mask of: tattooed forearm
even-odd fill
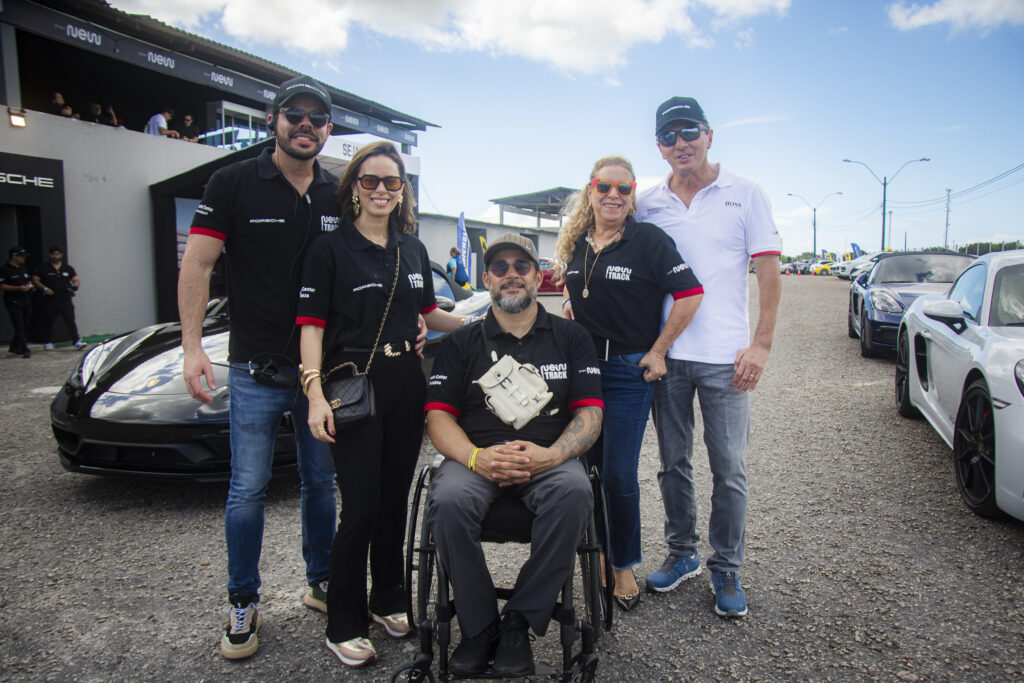
[[[580,456],[589,450],[599,436],[602,422],[603,410],[595,406],[586,406],[575,411],[570,422],[551,448],[559,453],[563,461]]]

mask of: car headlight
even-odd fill
[[[1024,360],[1021,360],[1015,365],[1014,372],[1016,383],[1020,392],[1024,397]]]
[[[96,370],[109,354],[111,346],[107,343],[103,343],[90,350],[83,358],[73,372],[69,380],[69,384],[76,389],[82,389],[86,387],[92,378]]]
[[[873,307],[877,310],[888,313],[901,313],[903,308],[897,299],[884,290],[873,290],[870,294],[870,299]]]

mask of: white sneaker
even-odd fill
[[[371,617],[374,622],[383,626],[388,635],[394,638],[403,638],[409,635],[411,631],[406,612],[395,613],[385,616],[378,615],[371,612]]]
[[[43,346],[44,350],[54,350],[54,347],[52,343],[44,343]]]
[[[74,342],[74,348],[76,349],[80,349],[86,346],[87,345],[81,337]]]
[[[332,652],[345,664],[352,667],[362,666],[374,661],[376,657],[376,653],[372,644],[367,638],[357,637],[341,643],[334,643],[329,638],[325,640],[327,648]]]

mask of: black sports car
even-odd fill
[[[216,386],[211,406],[191,399],[181,377],[183,354],[180,344],[180,324],[170,323],[148,326],[105,341],[85,353],[51,404],[51,421],[61,463],[69,471],[93,474],[214,481],[226,480],[230,474],[227,372],[226,365],[229,323],[226,300],[212,302],[203,326],[203,346],[214,365]],[[480,315],[490,308],[489,294],[456,287],[438,264],[432,264],[435,293],[440,307],[461,315]],[[275,446],[274,469],[294,468],[296,459],[291,419],[288,414],[281,420]],[[425,370],[429,369],[442,334],[430,332],[424,354]]]

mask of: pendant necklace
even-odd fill
[[[585,252],[584,273],[585,277],[583,290],[581,294],[584,299],[589,297],[589,283],[596,267],[597,261],[603,249],[620,237],[624,226],[623,225],[603,247],[597,247],[593,230],[588,234],[586,240],[589,249]],[[595,254],[595,260],[588,273],[587,267],[587,263],[589,252],[592,246]]]

